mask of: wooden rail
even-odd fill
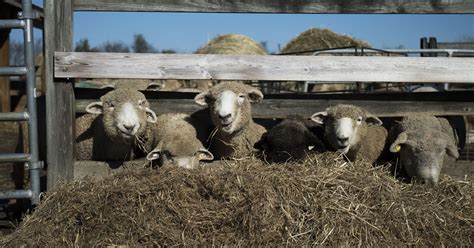
[[[393,117],[402,116],[415,113],[427,113],[435,115],[465,115],[474,114],[474,98],[472,92],[466,91],[453,92],[433,92],[403,93],[399,92],[389,93],[343,94],[283,94],[265,95],[264,99],[261,103],[253,104],[252,115],[255,118],[283,118],[296,113],[307,117],[311,116],[314,112],[322,111],[329,106],[337,104],[353,104],[365,108],[372,113],[382,117]],[[162,92],[154,92],[146,91],[144,93],[150,103],[152,109],[158,114],[177,112],[191,113],[202,108],[192,101],[196,93]],[[76,92],[76,113],[84,113],[87,105],[96,100],[109,90],[104,90],[78,89]]]
[[[390,0],[345,0],[341,1],[327,0],[295,0],[291,1],[279,0],[187,0],[163,0],[159,1],[151,0],[109,0],[105,1],[87,0],[73,0],[73,7],[75,10],[90,11],[157,11],[180,12],[231,12],[236,13],[240,12],[245,13],[357,13],[408,13],[412,14],[419,13],[474,13],[474,0],[400,0],[396,1]]]
[[[292,56],[222,55],[174,54],[139,54],[117,53],[97,53],[55,52],[55,77],[60,78],[139,78],[162,79],[210,79],[233,80],[294,80],[303,81],[307,80],[333,82],[429,82],[470,83],[474,82],[474,59],[464,58],[430,57],[371,57],[349,56]]]

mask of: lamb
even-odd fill
[[[203,143],[199,138],[204,136],[197,135],[200,131],[198,120],[193,120],[189,115],[181,113],[170,113],[159,116],[156,123],[157,128],[155,133],[158,144],[147,156],[147,160],[152,161],[159,160],[159,165],[173,164],[187,169],[194,168],[198,165],[200,160],[213,160],[213,155],[208,150],[204,148]]]
[[[428,184],[434,185],[438,182],[440,172],[444,162],[448,159],[448,155],[453,158],[458,158],[459,155],[457,147],[455,134],[447,119],[443,118],[437,118],[431,115],[419,114],[402,117],[404,118],[390,130],[390,135],[394,140],[390,146],[390,151],[394,153],[399,152],[401,166],[410,177],[418,179]]]
[[[154,137],[155,126],[148,123],[155,123],[157,119],[156,115],[149,107],[149,103],[141,92],[133,89],[124,87],[113,90],[102,96],[98,102],[93,102],[86,107],[87,114],[76,119],[76,159],[80,160],[121,161],[130,160],[139,157],[144,156],[155,147],[157,143]]]
[[[306,154],[312,151],[324,151],[324,145],[314,132],[318,131],[322,135],[322,127],[315,124],[298,115],[292,115],[275,126],[263,135],[262,139],[256,144],[256,148],[263,150],[264,159],[270,162],[274,162],[278,163],[285,162],[292,160],[298,160],[304,158]]]
[[[249,156],[256,152],[254,146],[261,138],[266,131],[264,127],[254,122],[251,117],[251,103],[260,101],[264,98],[261,91],[255,88],[240,82],[224,81],[210,88],[209,90],[196,95],[195,100],[198,105],[207,106],[211,119],[216,131],[215,135],[212,135],[210,150],[216,158],[232,158],[237,159]]]
[[[311,118],[315,123],[324,124],[324,136],[326,140],[332,148],[343,153],[350,161],[354,161],[358,159],[364,159],[371,163],[379,162],[383,158],[387,137],[387,130],[382,126],[382,120],[371,114],[367,110],[351,105],[347,105],[339,104],[328,108],[324,111],[313,114]]]

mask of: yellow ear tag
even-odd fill
[[[400,145],[396,145],[395,148],[396,152],[399,152],[401,150],[401,146]]]

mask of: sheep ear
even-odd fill
[[[114,89],[115,87],[115,85],[113,84],[105,84],[107,85],[103,85],[98,88],[100,89]]]
[[[157,117],[154,111],[147,107],[145,109],[147,116],[147,122],[154,123],[156,123],[157,119]]]
[[[200,161],[203,160],[212,161],[214,158],[213,154],[206,149],[205,148],[201,148],[197,153],[198,153],[198,158]]]
[[[447,135],[445,133],[445,139],[448,141],[447,144],[446,150],[447,154],[451,156],[452,157],[457,159],[459,156],[458,148],[453,139],[454,138],[451,138]]]
[[[86,106],[86,111],[87,113],[96,114],[102,114],[103,112],[103,103],[100,101],[96,102],[93,102]]]
[[[405,144],[407,141],[407,136],[406,132],[401,132],[396,139],[391,145],[389,150],[391,151],[389,152],[395,153],[399,152],[401,148],[400,146],[401,144]]]
[[[162,151],[161,149],[156,149],[154,150],[147,154],[146,160],[147,159],[149,161],[157,160],[161,155]]]
[[[201,106],[207,106],[207,104],[206,99],[209,93],[209,91],[204,91],[206,92],[202,92],[196,95],[194,99],[195,103],[196,103]]]
[[[311,116],[311,120],[319,124],[323,125],[326,119],[328,114],[327,113],[326,111],[321,111],[323,112],[318,112],[314,114]]]
[[[159,91],[162,87],[161,85],[155,82],[151,82],[151,84],[150,82],[145,90],[154,91]]]
[[[249,100],[251,102],[259,102],[263,99],[264,95],[263,94],[260,90],[253,88],[249,90],[247,94],[248,94]]]
[[[368,116],[367,114],[366,120],[365,120],[369,127],[370,126],[381,126],[383,123],[379,118],[371,114],[369,114]]]

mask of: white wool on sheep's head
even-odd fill
[[[144,133],[148,122],[152,123],[156,122],[156,115],[149,107],[149,103],[140,91],[129,89],[117,89],[109,92],[100,98],[101,101],[91,103],[86,108],[86,112],[94,114],[102,114],[102,120],[105,133],[113,142],[131,143],[139,136]]]
[[[225,81],[216,85],[207,91],[199,94],[195,97],[195,102],[200,105],[209,107],[212,121],[214,125],[218,128],[220,132],[227,134],[232,134],[240,130],[250,122],[251,118],[251,102],[260,102],[263,98],[263,95],[261,91],[251,86],[239,82],[229,81]]]
[[[313,114],[311,118],[314,122],[325,125],[325,136],[330,145],[335,149],[345,154],[355,145],[359,143],[361,137],[365,134],[367,126],[374,126],[383,125],[381,120],[364,109],[351,105],[347,105],[339,104],[328,108],[324,111]]]

